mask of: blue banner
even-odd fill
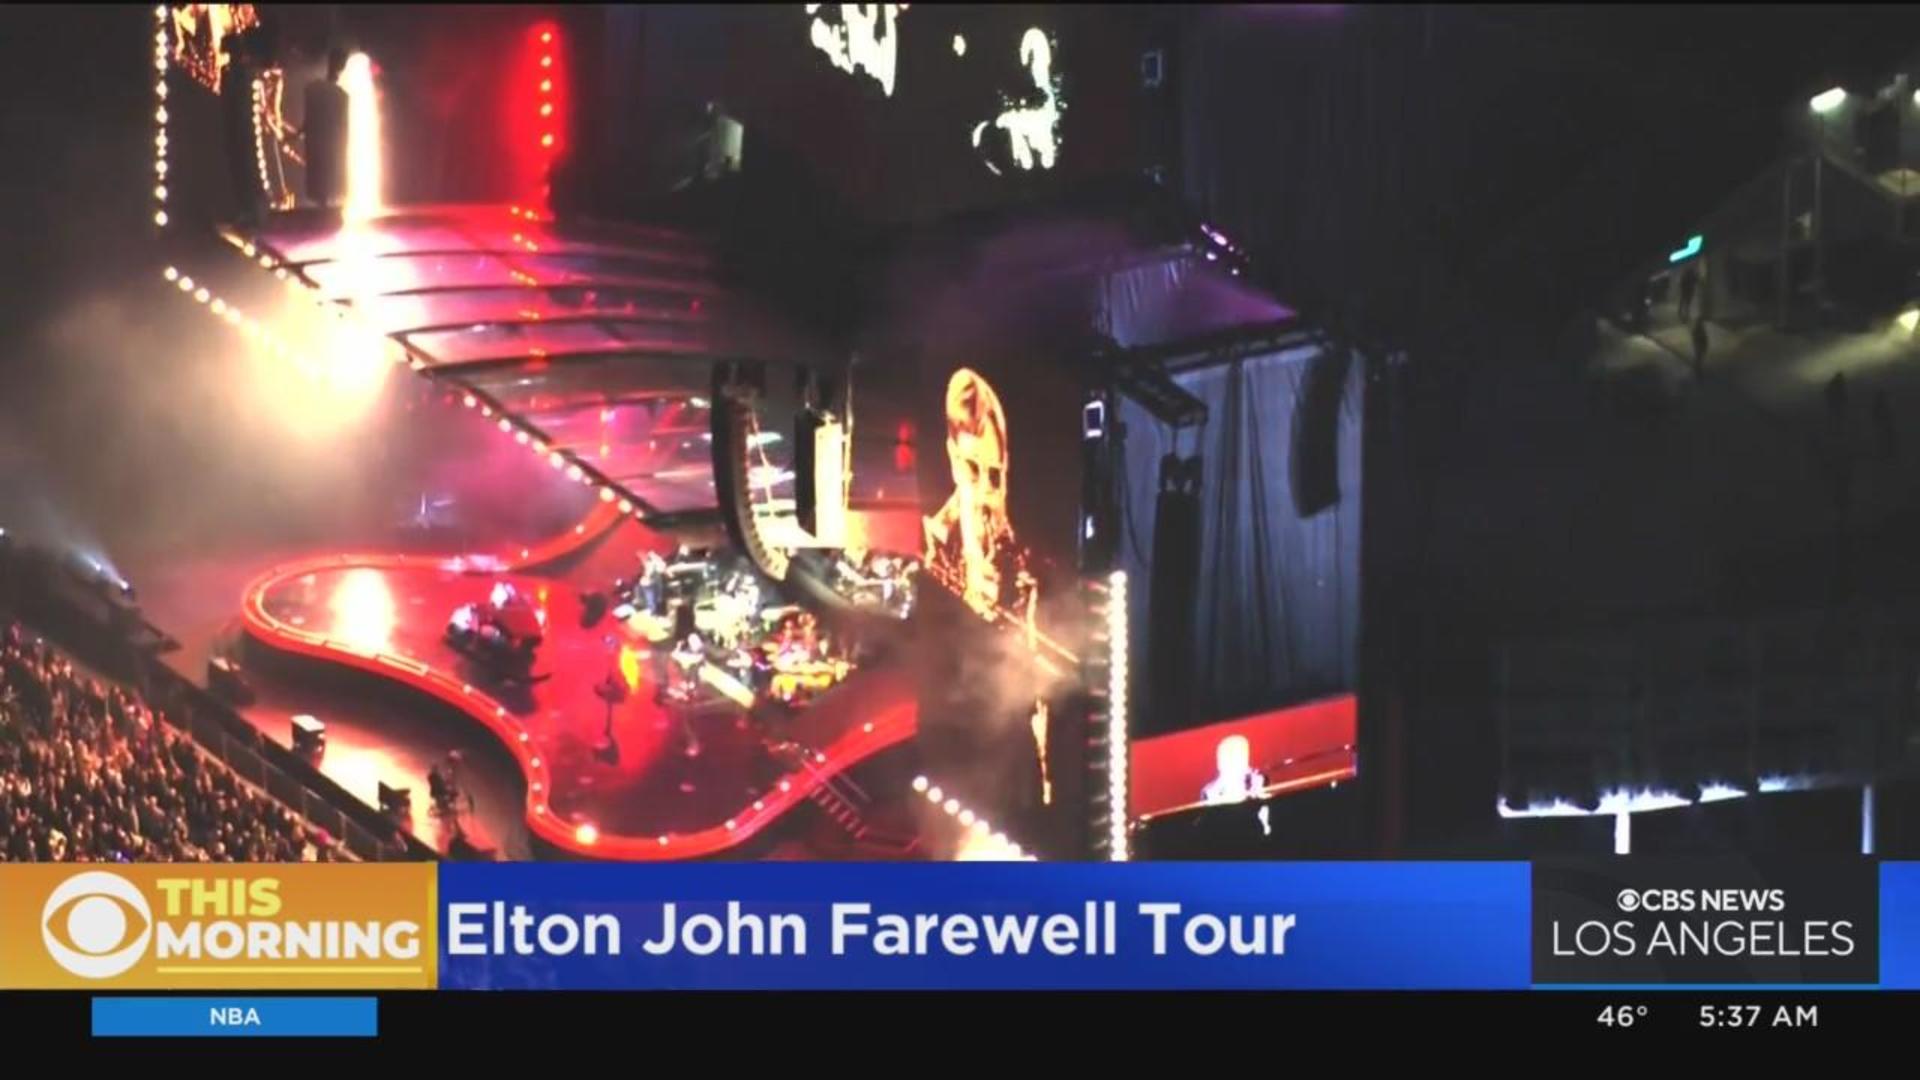
[[[92,1000],[92,1033],[96,1038],[115,1037],[157,1038],[260,1037],[372,1037],[378,1034],[378,1001],[371,997],[149,997],[98,997]]]
[[[525,865],[446,864],[440,878],[440,987],[451,989],[1514,989],[1530,985],[1530,875],[1526,863],[873,864]]]
[[[1880,961],[1881,987],[1888,989],[1920,989],[1920,863],[1909,862],[1881,864],[1881,938]]]

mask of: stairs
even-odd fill
[[[846,835],[856,849],[878,857],[902,858],[911,854],[919,847],[919,837],[911,834],[903,835],[875,825],[867,819],[866,809],[872,802],[857,784],[845,776],[827,777],[809,793],[808,799]]]
[[[808,799],[817,806],[856,843],[863,841],[872,833],[861,811],[829,785],[814,788]]]

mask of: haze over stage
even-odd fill
[[[254,233],[227,232],[228,239],[274,271],[283,270],[326,302],[394,341],[429,376],[475,396],[474,405],[513,418],[529,439],[573,460],[642,512],[675,512],[712,507],[711,478],[697,467],[708,458],[700,437],[707,425],[698,400],[717,349],[711,319],[715,291],[709,255],[697,241],[670,231],[622,225],[560,226],[521,206],[412,207],[344,228],[326,218],[300,214],[276,215]]]
[[[475,395],[473,406],[524,427],[530,441],[578,461],[589,483],[603,483],[646,515],[709,510],[715,503],[707,443],[706,395],[714,361],[749,355],[794,358],[806,345],[714,281],[714,258],[700,240],[670,230],[616,223],[558,223],[533,210],[509,204],[408,207],[351,228],[306,212],[275,215],[255,231],[226,230],[228,241],[403,348],[411,363],[440,383]],[[855,441],[856,499],[908,495],[891,461],[894,447],[888,437]],[[775,477],[774,497],[791,496],[787,437],[775,430],[761,448]],[[871,431],[891,434],[897,419],[882,409]],[[865,397],[869,411],[882,403]]]

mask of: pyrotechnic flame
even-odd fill
[[[379,108],[370,57],[363,53],[356,53],[349,57],[340,78],[342,88],[347,92],[349,101],[348,134],[348,183],[343,215],[345,222],[350,225],[366,222],[378,216],[383,207],[383,148]]]

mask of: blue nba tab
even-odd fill
[[[94,1037],[374,1037],[377,1033],[377,999],[369,997],[123,997],[92,1000],[92,1033]]]
[[[1116,864],[1080,863],[762,864],[651,865],[447,864],[440,867],[442,989],[1513,989],[1529,985],[1529,872],[1522,863]]]

